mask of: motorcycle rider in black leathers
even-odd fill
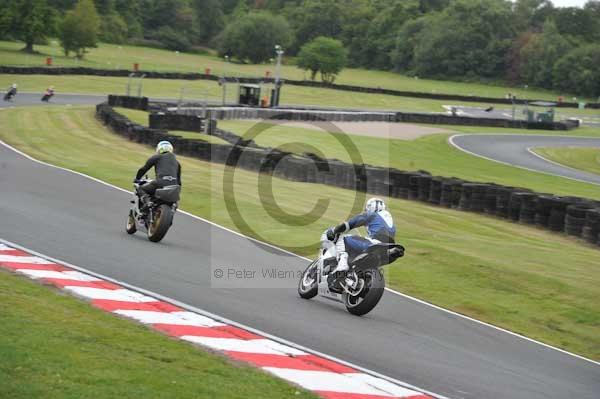
[[[145,165],[140,168],[137,173],[134,182],[139,183],[140,179],[154,166],[156,178],[140,187],[140,200],[144,207],[140,211],[146,211],[148,201],[158,188],[176,184],[181,186],[181,166],[177,160],[173,151],[173,147],[169,141],[162,141],[157,144],[156,150],[156,154],[151,157],[146,161]]]

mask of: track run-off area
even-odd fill
[[[363,319],[349,315],[340,304],[322,300],[304,301],[298,297],[295,289],[280,288],[258,289],[228,289],[211,287],[211,271],[217,266],[252,264],[268,268],[283,265],[298,271],[305,269],[306,259],[255,241],[196,217],[183,213],[177,215],[175,225],[163,242],[157,245],[149,243],[143,235],[127,236],[123,227],[130,195],[123,190],[85,176],[35,161],[5,145],[0,145],[0,183],[4,188],[0,197],[0,238],[106,276],[223,317],[313,350],[341,359],[355,365],[449,398],[596,398],[600,389],[600,364],[587,360],[391,291],[386,292],[380,305]],[[97,103],[100,96],[64,96],[64,104]],[[22,102],[15,101],[12,105],[40,104],[38,95],[23,95]],[[457,139],[470,136],[454,136],[454,145],[467,145]],[[533,139],[547,137],[493,135],[510,138],[526,137]]]

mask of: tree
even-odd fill
[[[346,11],[343,2],[336,0],[307,0],[302,2],[301,6],[297,7],[290,17],[294,27],[296,37],[296,41],[292,50],[294,52],[298,50],[302,45],[319,36],[323,36],[335,38],[340,38],[343,27],[343,16]]]
[[[292,36],[291,29],[285,18],[265,12],[253,12],[229,23],[218,39],[219,54],[223,55],[228,54],[242,61],[250,60],[253,63],[260,63],[270,59],[274,56],[274,45],[280,45],[285,48],[292,43]]]
[[[514,22],[516,29],[521,32],[528,31],[528,30],[537,32],[541,29],[545,21],[552,16],[554,9],[551,0],[517,0],[513,6]]]
[[[362,52],[362,56],[358,61],[363,66],[382,69],[391,69],[393,66],[393,56],[400,30],[405,22],[417,17],[419,10],[416,3],[407,3],[403,1],[395,0],[389,3],[383,4],[381,9],[377,10],[376,14],[372,21],[368,21],[368,26],[365,39],[366,45]]]
[[[563,90],[576,93],[578,95],[595,98],[600,96],[600,68],[597,67],[600,65],[600,45],[596,44],[589,44],[572,50],[557,61],[553,70],[553,83],[555,89]]]
[[[503,0],[456,0],[441,12],[428,15],[428,25],[418,34],[414,54],[414,61],[415,71],[419,76],[471,78],[475,77],[493,77],[503,75],[505,71],[506,55],[515,36],[512,24],[511,2]]]
[[[128,35],[128,30],[127,25],[124,19],[119,15],[115,13],[111,13],[102,17],[100,34],[100,38],[103,42],[112,43],[123,43]]]
[[[553,21],[549,20],[544,25],[542,33],[533,35],[522,49],[520,53],[521,57],[520,73],[522,81],[528,84],[551,89],[553,80],[553,68],[556,61],[569,51],[571,47],[567,40],[559,33],[556,26]]]
[[[436,22],[437,15],[434,14],[410,20],[403,24],[397,36],[395,47],[391,54],[392,62],[394,69],[398,71],[414,71],[415,67],[415,62],[414,60],[416,48],[420,40],[420,36],[424,32],[426,27]]]
[[[85,53],[85,49],[89,47],[96,47],[97,39],[100,26],[100,20],[94,4],[91,0],[79,0],[74,9],[67,12],[62,23],[60,37],[61,45],[67,57],[71,51],[76,53],[77,58],[82,59]]]
[[[143,22],[144,34],[145,38],[157,40],[168,48],[174,50],[181,50],[190,46],[193,41],[197,40],[199,27],[197,23],[197,17],[195,9],[190,5],[190,1],[186,0],[142,0],[141,11]]]
[[[206,42],[210,41],[214,37],[224,28],[224,15],[222,2],[218,0],[195,0],[193,4],[196,11],[197,19],[197,23],[199,27],[199,40]]]
[[[318,72],[320,72],[322,81],[328,83],[333,83],[337,74],[342,70],[346,63],[347,57],[347,52],[340,41],[335,39],[321,36],[316,38],[302,47],[298,55],[298,66],[302,69],[311,71],[311,79],[314,80]]]
[[[7,28],[11,36],[19,39],[25,42],[25,47],[23,50],[27,52],[33,52],[33,44],[45,41],[47,36],[51,34],[55,31],[55,13],[53,9],[48,6],[46,0],[16,0],[18,1],[8,2],[11,5],[7,7],[1,12],[10,16],[10,23]]]
[[[600,1],[588,1],[584,8],[572,7],[557,8],[554,13],[553,18],[560,33],[567,38],[571,37],[576,39],[581,42],[596,42],[600,40]]]

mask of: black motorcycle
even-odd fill
[[[50,98],[52,98],[54,95],[54,91],[55,90],[51,89],[46,90],[46,91],[41,99],[42,102],[49,102]]]
[[[17,89],[15,88],[11,88],[5,93],[4,98],[3,96],[4,101],[12,101],[13,97],[15,97],[17,93]]]
[[[138,229],[146,232],[149,240],[153,242],[158,242],[162,240],[171,226],[173,222],[174,215],[177,209],[180,195],[181,186],[177,185],[170,185],[156,190],[154,195],[145,202],[143,200],[144,196],[140,187],[149,182],[149,180],[142,180],[134,184],[135,191],[133,200],[131,200],[132,205],[127,219],[126,230],[127,234],[134,234]]]

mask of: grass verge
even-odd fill
[[[600,148],[574,147],[562,147],[558,148],[554,147],[540,147],[532,149],[534,152],[548,159],[566,166],[596,174],[600,174]]]
[[[388,283],[392,288],[562,348],[596,359],[600,359],[600,313],[596,302],[600,292],[600,251],[569,237],[485,216],[433,207],[421,203],[389,198],[388,203],[398,227],[398,240],[408,247],[407,256],[387,269]],[[180,156],[186,182],[182,195],[182,208],[227,227],[240,231],[225,208],[225,202],[234,200],[246,221],[256,233],[241,231],[279,246],[293,249],[295,245],[310,245],[324,228],[347,218],[357,193],[328,186],[271,179],[274,200],[261,200],[257,174]],[[108,131],[95,120],[92,106],[79,106],[67,108],[52,106],[11,109],[0,112],[0,138],[39,159],[88,174],[128,189],[132,174],[152,152],[151,148],[127,141]],[[273,219],[271,213],[276,211],[275,204],[292,215],[303,215],[312,209],[319,198],[330,203],[318,220],[302,226]],[[224,192],[223,181],[228,176],[234,180],[235,199]],[[316,248],[309,247],[297,253],[313,257]],[[101,148],[110,149],[111,157],[107,158]]]
[[[54,398],[174,398],[317,398],[313,395],[250,367],[233,363],[218,355],[212,354],[150,330],[146,327],[93,308],[88,304],[50,288],[0,270],[0,385],[3,399]]]

